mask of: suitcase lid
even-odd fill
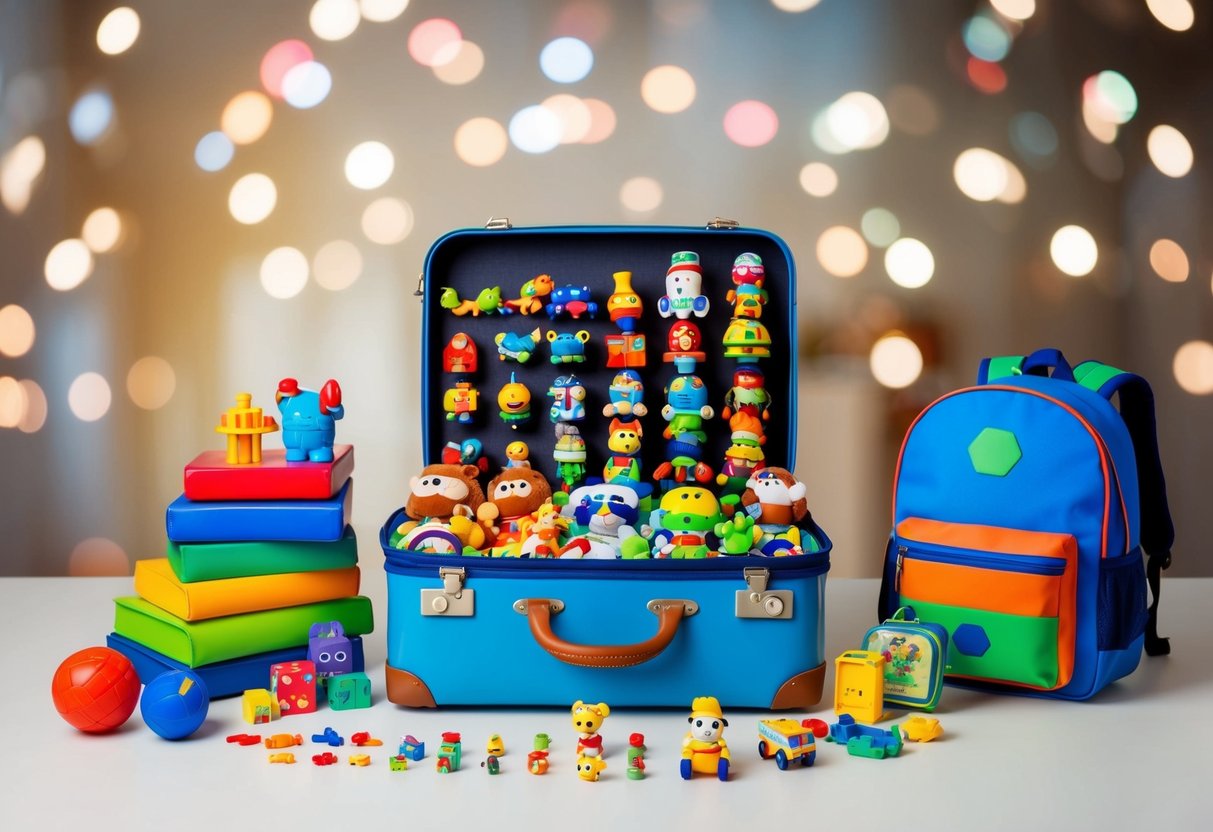
[[[709,310],[704,318],[690,318],[700,329],[707,358],[693,371],[705,382],[716,415],[704,422],[708,436],[702,459],[718,473],[730,442],[729,423],[719,415],[736,369],[741,365],[759,366],[772,401],[763,449],[766,465],[795,469],[797,348],[795,263],[785,242],[771,232],[716,223],[707,227],[645,226],[565,226],[514,228],[505,223],[501,227],[458,229],[439,238],[427,253],[423,278],[421,385],[423,459],[426,465],[440,461],[444,446],[474,438],[482,443],[492,477],[505,463],[505,445],[520,440],[529,445],[529,461],[558,489],[554,426],[548,417],[548,388],[557,376],[573,373],[587,388],[586,419],[578,425],[587,447],[586,476],[599,476],[608,453],[606,442],[610,418],[601,415],[616,368],[607,368],[604,336],[621,332],[606,312],[606,301],[614,289],[613,272],[632,271],[632,286],[645,305],[636,330],[647,338],[646,367],[636,368],[644,384],[645,415],[640,457],[646,482],[665,457],[664,387],[678,374],[673,363],[663,362],[668,332],[677,317],[661,318],[658,307],[673,252],[697,251]],[[552,320],[543,310],[527,315],[482,314],[457,316],[441,304],[443,289],[452,289],[460,300],[476,299],[482,290],[500,285],[502,300],[517,298],[524,283],[541,274],[550,274],[555,286],[588,287],[599,312],[592,318]],[[768,299],[760,319],[771,336],[771,357],[759,360],[723,358],[722,337],[730,322],[732,305],[726,301],[734,259],[745,251],[761,256]],[[498,416],[497,393],[514,375],[530,389],[532,419],[514,430]],[[470,426],[445,419],[443,394],[461,380],[471,380],[479,395],[478,414]],[[480,352],[475,374],[443,373],[442,351],[458,331],[470,336]],[[499,332],[528,334],[539,326],[543,338],[527,364],[499,360],[494,338]],[[575,334],[583,330],[589,333],[584,363],[551,363],[547,333]]]

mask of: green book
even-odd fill
[[[353,527],[347,526],[342,539],[334,542],[261,541],[206,543],[168,543],[167,555],[174,573],[182,583],[309,571],[322,571],[346,568],[357,564],[357,543]]]
[[[193,667],[307,644],[309,628],[316,622],[340,621],[347,636],[361,636],[374,631],[371,600],[362,595],[334,600],[193,622],[185,621],[137,597],[115,598],[115,632],[188,666]]]

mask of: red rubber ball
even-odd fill
[[[64,720],[79,730],[88,733],[102,733],[116,729],[127,721],[138,703],[140,694],[140,681],[136,671],[129,659],[119,652],[106,647],[97,646],[78,651],[63,661],[53,677],[51,692],[57,711]]]

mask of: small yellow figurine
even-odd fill
[[[694,773],[715,774],[722,782],[728,779],[730,756],[727,745],[723,737],[723,729],[729,724],[722,714],[721,706],[715,697],[697,697],[693,700],[688,721],[691,727],[684,739],[680,772],[684,780],[690,780]]]

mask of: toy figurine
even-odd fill
[[[555,425],[556,442],[552,457],[558,463],[558,474],[562,483],[562,490],[566,493],[576,486],[585,476],[585,464],[587,457],[585,442],[576,426],[561,422]]]
[[[678,373],[693,373],[697,362],[706,361],[706,353],[701,349],[702,335],[697,325],[689,321],[678,321],[671,325],[667,338],[669,350],[662,356],[665,363],[673,363]]]
[[[440,463],[454,465],[472,465],[478,468],[482,475],[488,472],[488,460],[483,451],[483,446],[479,439],[469,438],[460,443],[454,442],[448,442],[444,447],[440,456]]]
[[[662,409],[661,415],[669,423],[662,434],[667,440],[686,434],[693,434],[701,442],[706,441],[706,434],[703,429],[704,420],[712,418],[715,412],[707,403],[708,395],[703,381],[697,375],[679,375],[673,379],[666,389],[667,403]]]
[[[441,736],[442,742],[436,756],[436,770],[440,773],[446,774],[458,771],[461,765],[461,735],[457,732],[444,732]]]
[[[770,415],[771,398],[764,386],[764,373],[755,365],[739,365],[733,373],[733,385],[725,395],[725,406],[721,413],[722,418],[727,420],[736,412],[747,412],[766,421]]]
[[[467,333],[457,332],[450,339],[442,354],[443,368],[444,372],[453,373],[471,374],[477,372],[478,362],[478,350],[474,341]]]
[[[553,404],[548,413],[552,423],[582,421],[586,416],[585,400],[587,396],[587,391],[585,387],[574,374],[555,378],[547,394],[553,398]]]
[[[604,468],[603,479],[609,483],[639,483],[642,477],[640,462],[637,456],[640,452],[643,433],[641,423],[637,418],[625,422],[617,416],[610,423],[607,448],[611,453]]]
[[[700,438],[694,433],[689,432],[675,436],[666,443],[666,461],[660,464],[654,472],[653,479],[658,481],[662,488],[668,490],[689,481],[707,483],[711,481],[713,472],[709,466],[702,462],[703,447]]]
[[[771,337],[766,327],[758,320],[747,317],[734,317],[723,335],[724,357],[744,360],[770,357]]]
[[[691,779],[694,773],[714,774],[722,781],[728,781],[730,754],[722,732],[729,725],[722,713],[721,707],[716,697],[696,697],[693,701],[688,722],[691,727],[683,741],[680,768],[681,777],[685,780]]]
[[[643,403],[644,387],[640,376],[635,370],[625,369],[617,373],[614,377],[608,391],[610,403],[603,407],[602,415],[606,417],[622,416],[643,417],[648,413],[648,407]]]
[[[399,755],[415,762],[420,761],[425,758],[425,743],[420,741],[411,734],[408,734],[401,737],[400,743],[398,749]]]
[[[731,275],[734,284],[738,290],[730,289],[726,300],[731,304],[737,291],[748,286],[761,290],[765,279],[765,270],[760,256],[750,251],[739,255],[734,262]]]
[[[713,532],[720,541],[719,549],[722,554],[729,555],[747,555],[758,545],[763,532],[756,526],[753,518],[741,513],[735,513],[731,519],[716,524],[713,528]]]
[[[505,467],[510,468],[525,467],[530,468],[529,455],[529,448],[525,442],[519,441],[514,441],[507,445],[505,451],[507,459]]]
[[[499,392],[497,397],[500,419],[513,430],[531,420],[531,394],[526,385],[516,380],[515,374],[511,373],[510,381],[504,385]]]
[[[659,299],[658,306],[659,313],[664,319],[673,315],[680,319],[685,320],[693,314],[701,319],[709,312],[709,299],[702,294],[702,271],[698,253],[689,251],[682,251],[673,254],[666,278],[666,288],[667,294]]]
[[[479,403],[479,392],[473,387],[471,382],[458,382],[453,387],[446,390],[443,397],[443,408],[446,413],[446,421],[456,421],[460,424],[467,425],[473,422]]]
[[[536,351],[541,339],[541,329],[537,327],[529,333],[520,333],[504,332],[498,333],[494,338],[500,361],[513,360],[520,364],[526,364]]]
[[[301,389],[294,378],[284,378],[279,383],[275,398],[281,414],[281,423],[287,461],[332,462],[334,458],[333,449],[335,434],[335,422],[343,418],[344,411],[340,386],[336,380],[329,379],[319,392]]]
[[[560,558],[607,559],[648,556],[648,544],[638,535],[635,526],[639,518],[639,498],[635,490],[623,485],[598,484],[576,488],[569,496],[569,500],[561,513],[567,518],[571,518],[585,531],[570,540],[560,551]]]
[[[477,519],[485,531],[491,544],[491,553],[497,555],[508,553],[496,550],[522,542],[525,530],[521,521],[525,518],[533,521],[536,514],[543,505],[551,500],[552,492],[548,481],[539,470],[530,468],[505,468],[490,482],[486,501],[479,506],[476,513]]]
[[[499,760],[497,756],[489,754],[484,762],[481,763],[481,767],[486,769],[487,773],[490,775],[495,775],[499,774],[500,770]]]
[[[581,363],[585,361],[585,345],[590,339],[589,331],[581,330],[575,333],[558,333],[554,330],[550,330],[547,335],[551,351],[550,362],[554,364],[569,363]]]
[[[576,768],[578,775],[582,780],[590,782],[598,782],[601,772],[607,768],[607,764],[597,757],[580,756],[577,761]]]
[[[518,298],[505,301],[505,305],[508,309],[519,312],[523,315],[529,315],[544,309],[544,299],[549,296],[553,288],[553,282],[551,276],[546,274],[541,274],[523,284]]]
[[[594,318],[598,309],[597,303],[593,302],[590,289],[586,286],[580,287],[567,285],[563,287],[553,289],[550,295],[549,303],[545,306],[545,310],[549,317],[554,320],[566,313],[574,319],[579,319],[583,314],[587,314],[590,318]]]
[[[610,716],[610,708],[606,703],[588,704],[578,700],[573,704],[571,711],[573,724],[578,733],[578,739],[575,752],[579,758],[603,756],[603,738],[598,732],[606,718]]]
[[[516,547],[510,547],[501,553],[506,556],[545,558],[558,557],[562,548],[560,540],[567,535],[569,528],[569,521],[560,514],[560,510],[551,502],[544,502],[534,514],[521,518],[518,523],[520,539]]]
[[[528,771],[534,775],[545,775],[549,768],[548,751],[537,749],[528,753]]]
[[[748,431],[739,430],[732,433],[730,446],[725,453],[725,462],[716,478],[716,484],[722,488],[722,494],[740,494],[746,487],[747,482],[752,475],[765,467],[765,455],[762,449],[759,435]]]
[[[226,435],[226,463],[231,464],[259,464],[262,459],[262,435],[278,431],[279,427],[273,417],[263,415],[263,409],[251,407],[252,394],[248,393],[239,393],[236,397],[236,406],[227,410],[221,417],[220,424],[214,429],[218,433]]]
[[[345,634],[341,621],[316,622],[309,628],[308,645],[308,659],[314,666],[316,677],[321,680],[353,672],[353,653],[350,639]]]
[[[494,286],[481,291],[475,300],[469,299],[460,299],[458,293],[452,288],[443,288],[438,302],[442,308],[450,310],[455,316],[463,316],[470,313],[477,318],[481,313],[488,315],[495,313],[506,314],[512,314],[514,310],[502,303],[500,286]]]
[[[814,534],[801,527],[812,520],[807,504],[805,485],[786,469],[777,467],[768,467],[755,472],[748,480],[740,501],[742,511],[753,519],[763,534],[753,552],[757,554],[778,556],[795,555],[819,551],[820,545]]]
[[[632,272],[628,271],[620,271],[613,274],[613,278],[615,285],[614,292],[608,297],[607,308],[611,321],[616,324],[624,334],[633,334],[643,310],[643,303],[641,298],[633,289],[631,284]]]
[[[639,333],[631,334],[608,334],[604,336],[607,357],[606,362],[606,368],[629,368],[646,366],[646,350],[647,344],[645,336]]]
[[[707,557],[711,550],[707,536],[723,519],[720,505],[715,496],[705,488],[694,486],[681,486],[672,489],[662,496],[658,509],[651,514],[650,521],[653,531],[651,542],[654,558],[697,559]]]
[[[486,744],[486,754],[498,757],[505,756],[504,742],[499,734],[491,734]]]

